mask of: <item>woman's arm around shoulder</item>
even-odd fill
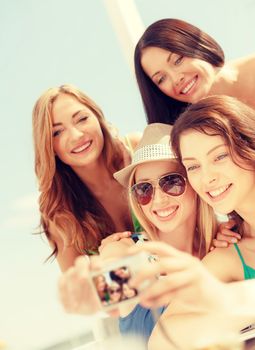
[[[132,149],[134,149],[140,141],[142,136],[142,133],[140,132],[134,132],[127,134],[125,137],[129,140],[132,147]]]

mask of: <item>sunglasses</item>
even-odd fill
[[[186,178],[178,173],[172,173],[164,175],[156,180],[161,190],[165,193],[169,195],[174,197],[182,195],[185,191],[186,187]],[[155,180],[150,182],[148,181],[135,184],[131,187],[131,191],[137,202],[141,205],[147,205],[152,199],[154,194],[154,190],[156,186],[152,185]]]
[[[119,293],[121,292],[121,290],[119,287],[118,289],[114,289],[110,290],[109,291],[110,294]]]

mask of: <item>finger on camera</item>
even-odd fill
[[[102,240],[100,245],[99,248],[99,252],[108,244],[113,242],[118,241],[124,238],[130,237],[131,236],[131,232],[129,231],[122,231],[124,232],[120,232],[112,234]]]
[[[164,256],[168,257],[173,256],[177,256],[179,257],[183,255],[183,253],[168,245],[166,243],[153,241],[154,242],[148,242],[130,247],[128,251],[131,254],[135,254],[140,252],[143,251],[153,254],[157,255],[160,257],[164,257]]]
[[[218,225],[219,230],[223,229],[221,228],[226,228],[230,229],[234,226],[236,225],[236,221],[232,219],[228,220],[230,221],[223,222]]]
[[[222,233],[218,233],[216,237],[217,240],[220,241],[225,241],[229,243],[237,243],[238,241],[238,239],[232,235],[226,235]]]
[[[168,256],[167,258],[162,258],[158,261],[152,263],[148,263],[146,267],[144,264],[143,268],[139,271],[137,273],[130,281],[130,285],[134,287],[139,287],[140,284],[145,280],[152,280],[157,276],[158,276],[171,273],[178,272],[186,268],[187,264],[186,261],[178,259],[172,258],[171,260]]]
[[[232,230],[228,228],[222,227],[218,233],[219,234],[221,234],[227,236],[234,237],[238,239],[241,239],[241,235],[239,233]]]
[[[193,276],[192,278],[190,272],[186,270],[181,272],[171,274],[167,276],[161,278],[154,283],[144,291],[142,292],[141,296],[146,299],[147,298],[156,298],[162,294],[167,293],[171,294],[172,293],[176,293],[176,291],[189,285],[191,280],[193,280]]]
[[[213,239],[213,243],[212,241],[214,247],[217,248],[227,248],[229,245],[229,243],[225,241],[221,241],[216,239]]]

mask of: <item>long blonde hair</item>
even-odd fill
[[[90,109],[97,118],[100,124],[104,138],[104,147],[102,153],[106,168],[112,174],[121,168],[123,160],[121,152],[111,135],[102,112],[95,102],[75,87],[71,85],[63,85],[63,86],[52,88],[43,93],[36,103],[33,110],[33,133],[35,157],[35,172],[38,178],[40,195],[39,200],[39,206],[41,214],[41,225],[47,237],[53,243],[54,249],[51,255],[57,255],[58,251],[57,245],[49,230],[52,224],[64,240],[65,244],[73,245],[79,253],[88,253],[97,249],[102,238],[115,231],[115,226],[111,218],[100,203],[86,186],[69,166],[65,164],[54,154],[52,136],[52,110],[54,102],[60,94],[65,94],[73,97]]]
[[[197,254],[200,259],[201,259],[208,253],[213,239],[216,233],[217,225],[215,215],[212,208],[206,203],[197,195],[197,209],[196,228],[195,233],[193,237],[193,252]],[[134,168],[129,179],[128,192],[129,198],[129,202],[132,210],[136,217],[147,234],[149,239],[154,240],[159,240],[157,229],[154,224],[152,224],[144,214],[140,206],[134,198],[132,194],[130,189],[135,183],[135,176],[136,168]],[[182,170],[185,171],[185,169]]]

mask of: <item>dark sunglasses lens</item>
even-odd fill
[[[151,184],[146,182],[144,183],[139,183],[133,186],[132,191],[134,194],[137,201],[140,205],[144,205],[148,204],[151,200],[153,193],[153,188]]]
[[[110,290],[110,294],[119,293],[121,292],[121,289],[120,288],[116,289]]]
[[[182,175],[178,174],[171,174],[165,176],[160,179],[159,184],[162,190],[166,193],[172,196],[179,196],[184,193],[186,185],[186,183],[185,179]]]

